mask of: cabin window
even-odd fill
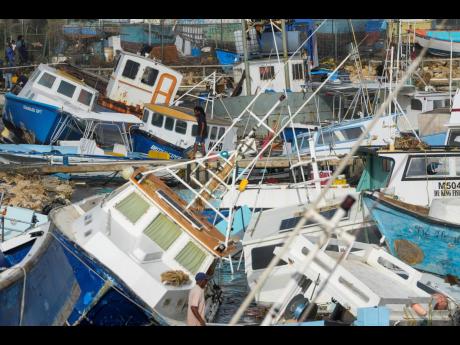
[[[177,120],[176,123],[175,128],[175,132],[182,134],[186,134],[187,127],[187,123],[184,121]]]
[[[164,215],[161,214],[153,220],[146,228],[144,231],[144,234],[157,244],[160,248],[166,251],[182,233],[181,228]]]
[[[122,73],[122,76],[133,80],[135,79],[139,69],[140,65],[140,64],[131,60],[127,60],[125,67]]]
[[[260,80],[268,80],[273,79],[275,74],[274,71],[274,66],[261,66],[260,68],[259,66]]]
[[[91,102],[93,95],[92,93],[87,91],[83,89],[82,88],[78,98],[78,102],[88,106],[92,103]]]
[[[158,70],[154,69],[150,67],[146,67],[144,70],[144,72],[141,79],[141,82],[147,85],[152,86],[155,84],[158,74]]]
[[[318,139],[317,144],[320,145],[328,145],[333,143],[334,142],[333,133],[331,132],[325,132],[321,133],[321,131],[318,135]]]
[[[189,271],[193,274],[196,274],[204,261],[206,257],[206,253],[202,250],[195,244],[193,242],[189,241],[185,247],[179,252],[175,259],[178,263]]]
[[[211,140],[215,140],[217,135],[217,127],[213,126],[212,128],[211,126],[210,139]]]
[[[161,127],[163,126],[163,122],[164,116],[160,114],[156,113],[153,113],[152,119],[151,121],[152,125],[156,126],[157,127]]]
[[[220,128],[219,129],[218,139],[221,139],[223,136],[225,132],[225,128],[222,127]]]
[[[38,82],[38,84],[39,84],[48,88],[52,88],[54,83],[56,79],[56,77],[50,74],[45,72],[42,76]]]
[[[422,111],[423,108],[422,103],[419,99],[412,99],[411,102],[411,109],[414,110],[418,110]]]
[[[194,124],[193,126],[192,124],[192,137],[196,137],[198,132],[198,125]]]
[[[277,245],[270,245],[262,247],[253,248],[251,251],[252,263],[252,270],[265,269],[269,264],[274,256],[274,251],[276,247],[280,247],[283,245],[279,244]],[[279,260],[276,266],[282,266],[288,264],[283,260]]]
[[[363,131],[362,127],[354,127],[356,128],[352,128],[342,129],[341,132],[345,139],[346,140],[355,140],[359,138],[359,137],[363,132]]]
[[[67,82],[63,80],[62,80],[57,90],[57,92],[70,98],[72,98],[74,93],[76,89],[76,86]]]
[[[148,121],[149,115],[150,114],[148,110],[146,109],[144,109],[142,121],[145,123],[149,122]]]
[[[138,194],[135,192],[133,192],[121,201],[115,205],[115,209],[116,209],[128,219],[131,223],[135,224],[141,217],[141,216],[145,214],[149,208],[149,204]]]
[[[172,131],[174,127],[174,124],[175,120],[173,118],[167,117],[166,116],[164,128],[170,131]]]
[[[439,156],[437,157],[411,157],[409,161],[407,171],[405,177],[408,178],[425,178],[431,176],[449,176],[449,165],[448,158]]]
[[[442,108],[444,105],[444,100],[434,100],[433,103],[433,110],[435,109]]]
[[[460,130],[450,130],[449,133],[449,135],[447,143],[448,146],[460,146]]]
[[[298,63],[296,64],[292,64],[292,79],[295,80],[302,80],[304,79],[303,70],[303,65],[302,63]]]

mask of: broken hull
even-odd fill
[[[438,220],[410,211],[403,207],[399,207],[365,192],[363,199],[372,217],[375,221],[380,231],[385,237],[388,246],[392,254],[413,267],[417,269],[436,274],[443,275],[452,275],[460,278],[460,225],[456,225]]]

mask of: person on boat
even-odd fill
[[[198,149],[198,146],[200,143],[203,156],[205,156],[206,152],[205,151],[205,140],[207,136],[207,128],[206,115],[203,108],[201,106],[197,106],[194,108],[194,112],[197,119],[198,124],[198,128],[195,141],[193,153],[193,157],[195,157],[195,155]]]
[[[188,300],[187,323],[188,326],[206,326],[205,317],[205,298],[204,291],[209,279],[209,276],[202,272],[200,272],[195,275],[196,284],[190,291]]]

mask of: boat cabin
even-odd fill
[[[109,270],[118,284],[125,286],[161,318],[160,324],[182,325],[186,322],[188,293],[195,284],[194,278],[197,272],[212,274],[218,259],[227,256],[235,251],[235,245],[230,241],[226,247],[224,236],[200,214],[186,209],[186,203],[158,178],[151,174],[143,174],[144,169],[138,169],[131,174],[130,181],[107,196],[93,196],[77,203],[52,211],[49,216],[58,230],[69,240],[75,243],[99,262],[101,268]],[[177,270],[182,271],[179,277]],[[177,283],[174,278],[181,279]]]
[[[266,92],[283,92],[286,87],[285,84],[285,70],[283,62],[280,64],[277,59],[259,59],[248,61],[249,67],[249,74],[251,82],[251,94],[253,95],[257,93],[260,86],[268,84],[266,87]],[[307,68],[306,65],[306,60],[300,57],[290,58],[288,63],[289,69],[290,91],[295,92],[300,92],[305,88]],[[241,63],[234,66],[233,70],[234,80],[238,82],[241,78],[244,70],[244,63]],[[249,94],[246,89],[246,83],[243,83],[241,95],[245,96]]]
[[[159,104],[166,104],[170,105],[173,101],[182,80],[182,75],[176,71],[151,59],[138,55],[122,51],[118,55],[115,67],[109,81],[106,92],[106,96],[112,100],[121,102],[129,106],[141,106],[146,103]]]
[[[364,171],[359,182],[357,190],[378,190],[394,196],[406,203],[423,206],[430,206],[433,199],[460,196],[460,150],[456,149],[447,150],[443,148],[439,148],[427,150],[396,150],[392,151],[361,147],[360,152],[366,162]]]
[[[38,102],[61,107],[65,105],[84,111],[92,111],[98,92],[85,84],[80,80],[67,73],[44,64],[40,64],[37,68],[31,75],[28,81],[17,96]]]
[[[301,154],[310,154],[309,139],[313,136],[316,154],[319,156],[334,154],[346,154],[371,122],[373,117],[367,117],[360,119],[345,121],[339,124],[327,126],[314,132],[307,133],[303,133],[297,136],[297,141],[299,148]],[[381,117],[368,136],[363,142],[363,146],[367,145],[380,146],[387,145],[390,137],[390,127],[395,126],[393,122],[396,122],[396,132],[400,122],[398,119],[398,114]]]
[[[197,121],[194,114],[193,109],[175,106],[167,106],[156,104],[147,104],[145,106],[142,120],[144,125],[141,129],[162,140],[179,147],[185,149],[191,146],[195,143],[195,139],[198,128]],[[208,136],[205,142],[206,150],[209,151],[219,139],[223,137],[227,129],[231,126],[231,122],[220,119],[207,119],[208,129]],[[232,129],[216,148],[216,151],[226,151],[234,149],[236,141],[236,129]]]

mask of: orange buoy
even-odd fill
[[[414,311],[420,316],[425,316],[427,313],[425,309],[419,304],[418,303],[416,304],[412,304],[411,306]]]

